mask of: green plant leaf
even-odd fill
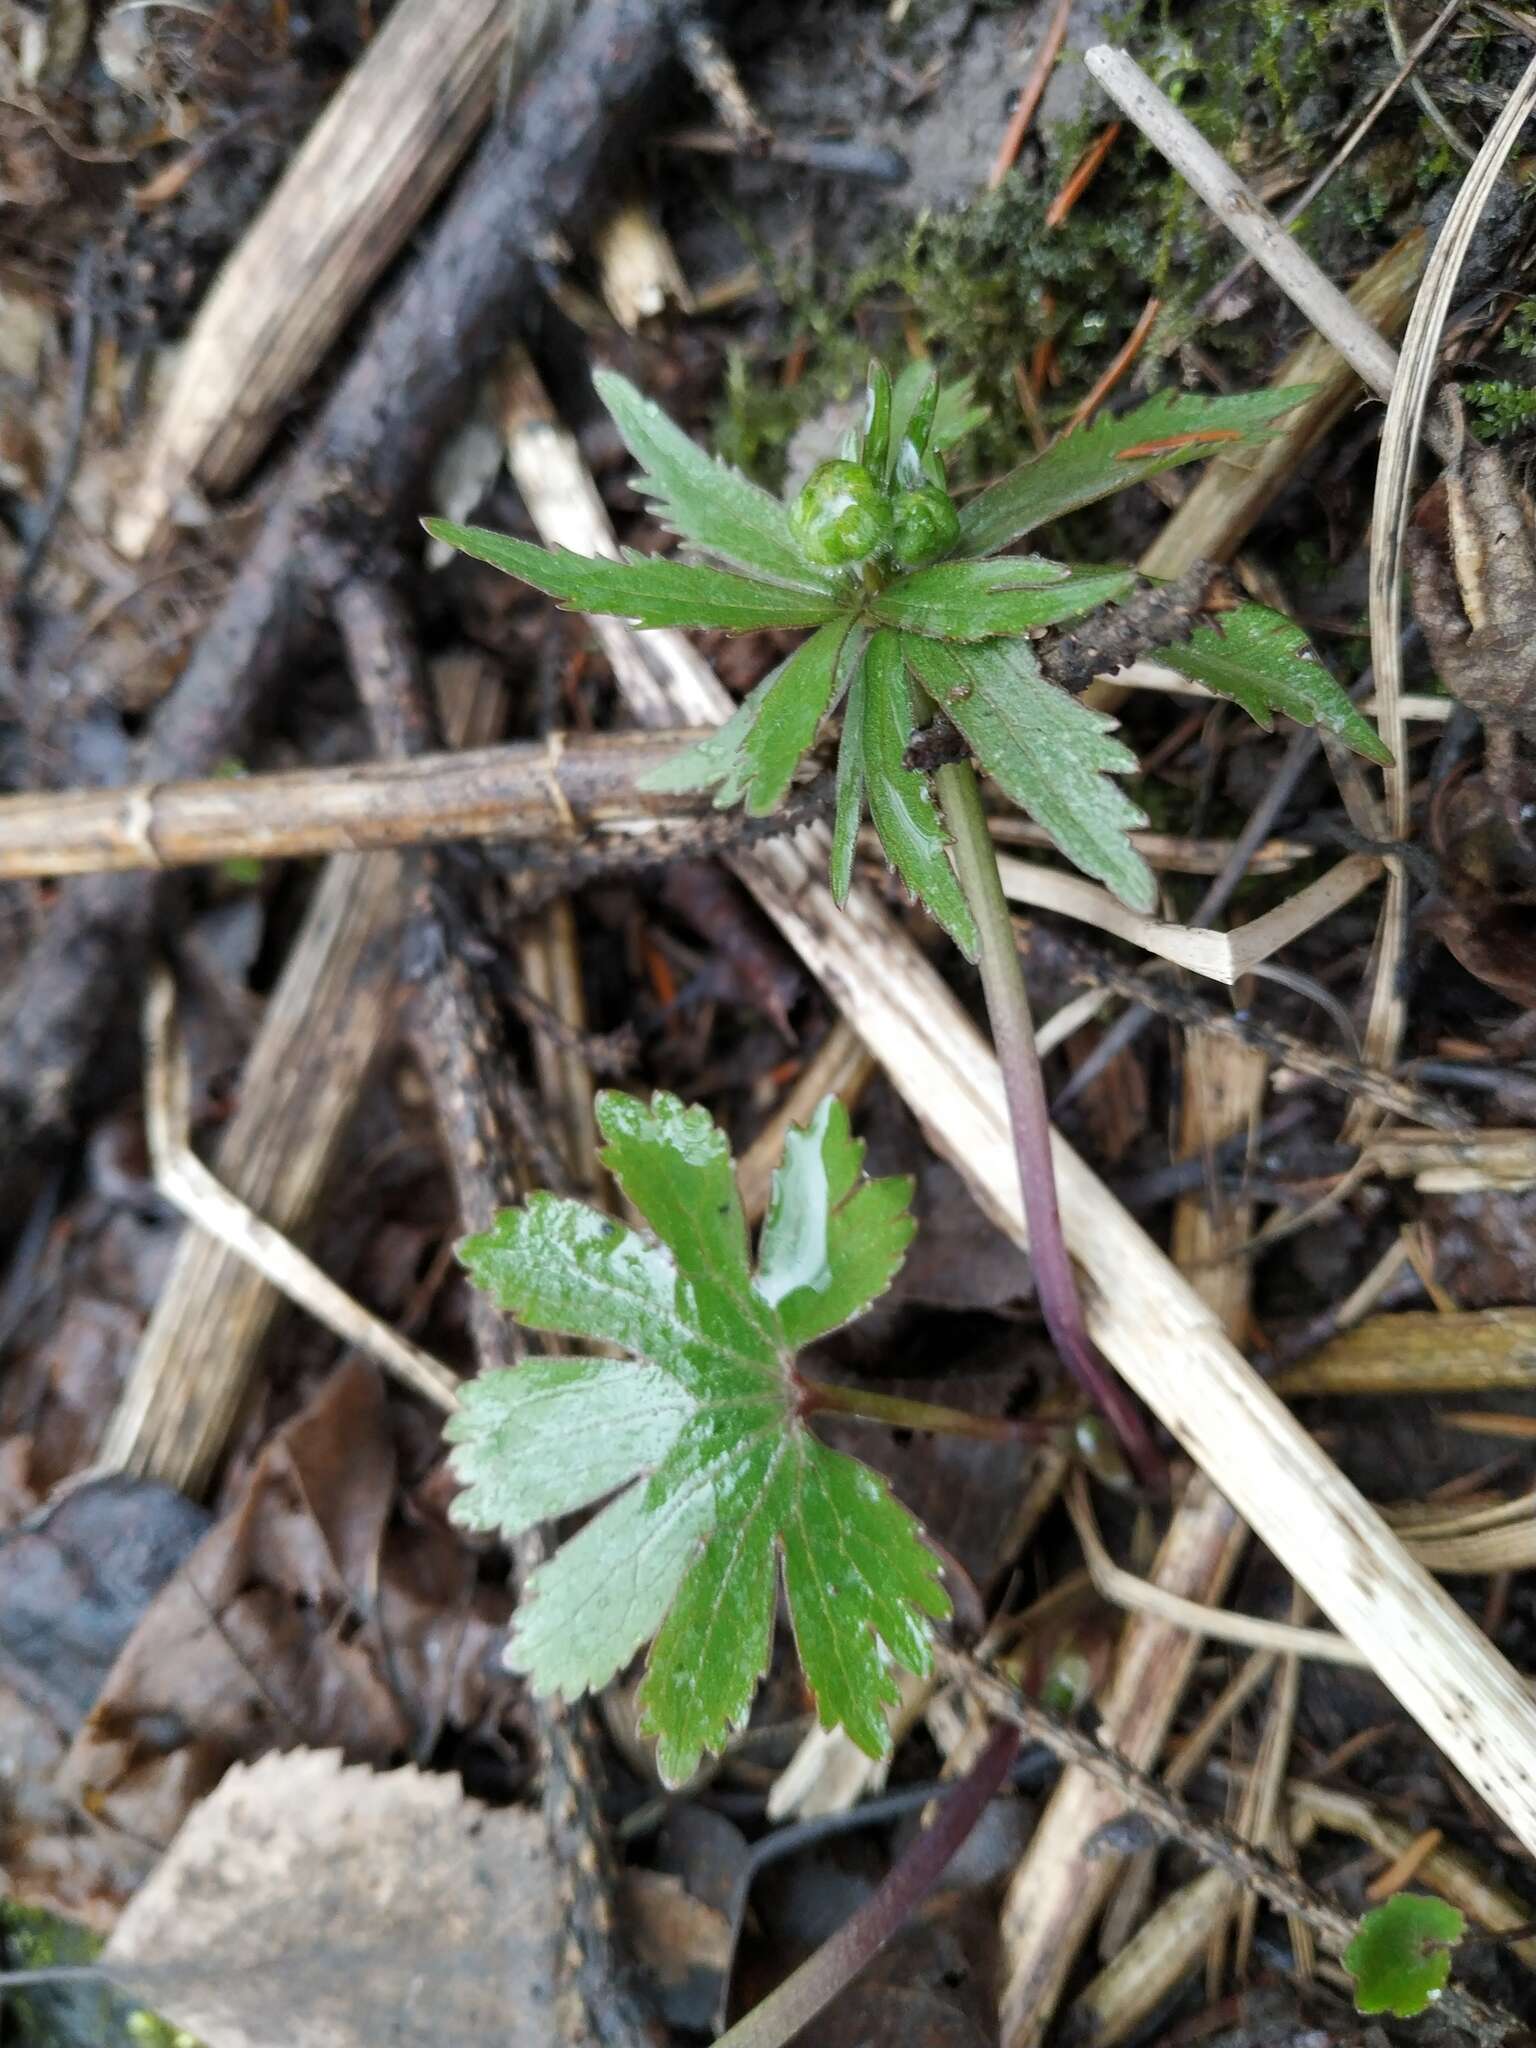
[[[976,959],[979,941],[972,914],[948,855],[949,838],[934,800],[927,776],[904,767],[904,757],[915,730],[912,690],[898,634],[882,630],[872,640],[864,663],[865,691],[859,734],[864,788],[872,821],[887,857],[910,891],[950,934],[968,958]]]
[[[987,774],[1046,830],[1062,853],[1079,868],[1102,881],[1132,908],[1149,912],[1157,902],[1153,876],[1126,836],[1145,816],[1109,777],[1136,769],[1135,755],[1110,735],[1115,722],[1045,680],[1026,642],[997,640],[961,647],[905,635],[902,649],[913,674],[964,735]]]
[[[775,809],[788,788],[799,761],[815,739],[820,722],[847,684],[865,637],[850,617],[839,617],[823,627],[757,685],[723,727],[647,773],[641,787],[664,793],[714,788],[716,806],[724,809],[744,800],[751,815],[767,815]]]
[[[770,1650],[775,1589],[781,1558],[792,1625],[821,1716],[878,1757],[890,1749],[884,1708],[897,1700],[890,1664],[928,1671],[931,1622],[950,1608],[918,1526],[873,1473],[810,1434],[794,1352],[864,1310],[896,1273],[912,1231],[907,1180],[866,1180],[844,1108],[831,1098],[787,1141],[755,1272],[726,1138],[705,1113],[659,1093],[650,1104],[606,1092],[597,1106],[606,1162],[658,1242],[570,1201],[540,1194],[460,1247],[472,1277],[530,1326],[621,1343],[632,1360],[543,1359],[475,1381],[449,1426],[459,1521],[515,1534],[533,1522],[615,1495],[532,1576],[516,1618],[507,1661],[541,1689],[570,1697],[607,1682],[645,1642],[654,1640],[639,1700],[667,1783],[679,1783],[744,1720]]]
[[[756,1289],[778,1312],[787,1343],[799,1350],[861,1314],[890,1285],[917,1227],[910,1214],[912,1181],[905,1175],[872,1180],[863,1177],[864,1143],[852,1136],[846,1106],[834,1095],[820,1103],[808,1125],[789,1130],[760,1237]]]
[[[1386,764],[1393,758],[1378,734],[1315,654],[1304,631],[1281,614],[1257,604],[1244,604],[1215,623],[1197,628],[1188,642],[1160,649],[1149,656],[1234,701],[1267,731],[1277,711],[1304,725],[1319,725],[1374,762]]]
[[[1125,595],[1136,581],[1135,572],[1121,568],[1074,571],[1038,557],[1010,557],[992,561],[952,560],[899,577],[870,601],[870,611],[882,624],[944,640],[973,641],[1016,634],[1082,616]]]
[[[1424,2012],[1449,1983],[1452,1947],[1463,1938],[1467,1927],[1463,1914],[1443,1899],[1401,1891],[1365,1915],[1341,1960],[1354,1982],[1354,2003],[1361,2014],[1386,2012],[1407,2019]]]
[[[989,416],[989,408],[974,401],[974,379],[967,377],[951,382],[940,382],[936,407],[927,437],[927,448],[934,453],[942,453],[973,432]],[[890,466],[911,426],[916,408],[933,372],[933,365],[924,358],[909,359],[894,381],[890,431]]]
[[[863,737],[867,688],[866,663],[861,660],[855,668],[846,696],[836,771],[835,808],[829,859],[829,884],[835,903],[844,906],[851,887],[853,866],[864,805]]]
[[[960,555],[990,555],[1046,523],[1161,472],[1265,437],[1273,421],[1310,395],[1313,387],[1300,385],[1220,397],[1162,393],[1129,412],[1104,416],[1088,427],[1067,435],[978,495],[962,509]]]
[[[694,547],[760,576],[814,591],[824,590],[826,584],[792,541],[785,505],[728,465],[708,455],[657,406],[622,375],[600,370],[594,377],[595,387],[643,471],[633,482],[663,525]]]
[[[837,615],[840,607],[830,593],[788,588],[708,567],[625,550],[623,561],[596,560],[562,550],[551,550],[488,530],[432,518],[421,522],[434,537],[547,593],[569,610],[616,615],[643,627],[680,626],[714,627],[733,632],[818,625]]]

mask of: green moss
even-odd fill
[[[777,364],[800,349],[804,373],[786,390],[744,356],[733,359],[719,418],[717,446],[764,482],[780,481],[785,446],[798,425],[856,389],[871,349],[899,355],[905,337],[932,353],[952,375],[970,374],[992,417],[971,445],[960,485],[1009,466],[1030,450],[1014,377],[1040,339],[1051,338],[1059,381],[1043,394],[1046,425],[1059,426],[1129,334],[1150,293],[1163,308],[1135,372],[1144,390],[1179,376],[1178,347],[1197,331],[1194,308],[1238,253],[1183,183],[1127,125],[1086,197],[1055,230],[1043,227],[1048,201],[1108,115],[1102,96],[1090,90],[1077,117],[1039,136],[1048,160],[1043,177],[1027,162],[1000,187],[956,211],[893,224],[865,253],[856,274],[777,277],[773,252],[754,248],[785,309],[769,352]],[[1217,147],[1262,188],[1278,172],[1302,182],[1325,163],[1392,63],[1376,0],[1257,0],[1241,9],[1182,0],[1131,0],[1104,32],[1130,47]],[[1461,176],[1460,163],[1440,163],[1413,102],[1401,95],[1370,140],[1307,213],[1298,232],[1329,275],[1351,277],[1378,255],[1422,209],[1425,185]],[[1200,344],[1235,384],[1266,374],[1275,348],[1273,298],[1266,290],[1247,319],[1197,325]],[[907,32],[924,2],[914,0]]]
[[[1499,440],[1536,427],[1536,388],[1505,380],[1473,380],[1460,386],[1468,405],[1474,427],[1483,437]]]

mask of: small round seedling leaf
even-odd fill
[[[1462,1912],[1438,1898],[1403,1892],[1366,1914],[1342,1959],[1353,1981],[1355,2007],[1361,2014],[1388,2013],[1403,2019],[1419,2015],[1440,1996],[1450,1977],[1451,1950],[1463,1937],[1466,1925]]]

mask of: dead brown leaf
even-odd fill
[[[448,1526],[398,1498],[396,1458],[383,1391],[374,1369],[357,1362],[341,1368],[307,1407],[265,1444],[236,1503],[158,1595],[122,1651],[70,1754],[67,1780],[86,1809],[149,1841],[164,1842],[230,1765],[276,1748],[337,1746],[350,1758],[380,1762],[431,1751],[444,1724],[471,1729],[511,1698],[511,1684],[496,1672],[495,1647],[508,1615],[506,1596],[477,1582],[473,1559]]]

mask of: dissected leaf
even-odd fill
[[[1014,634],[1080,617],[1123,596],[1136,580],[1133,571],[1122,569],[1073,570],[1037,557],[1012,557],[991,561],[948,560],[898,578],[869,601],[872,615],[886,625],[945,640],[973,641]]]
[[[814,741],[820,722],[847,684],[866,636],[850,616],[830,621],[752,689],[726,724],[645,775],[641,787],[662,793],[714,789],[716,807],[727,808],[743,800],[752,815],[766,815],[775,808],[787,790],[800,759]]]
[[[1272,421],[1310,395],[1312,386],[1300,386],[1224,396],[1160,393],[1141,406],[1119,415],[1105,415],[1092,425],[1066,436],[973,498],[961,512],[961,555],[989,555],[1054,519],[1161,472],[1237,445],[1225,437],[1235,433],[1243,442],[1265,438]],[[1125,457],[1124,451],[1148,450]]]
[[[474,1279],[532,1327],[622,1343],[633,1361],[541,1360],[478,1380],[449,1426],[461,1521],[510,1533],[624,1489],[533,1575],[516,1618],[507,1660],[542,1689],[571,1696],[604,1683],[654,1636],[640,1697],[666,1782],[679,1783],[743,1721],[767,1659],[781,1556],[792,1624],[822,1718],[878,1756],[890,1747],[883,1709],[897,1698],[889,1664],[929,1669],[929,1620],[949,1612],[935,1562],[914,1522],[875,1475],[810,1434],[793,1365],[795,1350],[862,1311],[890,1282],[912,1233],[907,1181],[866,1181],[844,1109],[830,1099],[787,1144],[755,1272],[726,1139],[706,1114],[659,1093],[649,1105],[612,1092],[598,1098],[605,1162],[660,1243],[571,1201],[540,1194],[460,1247]]]
[[[1156,650],[1151,657],[1239,704],[1260,725],[1269,730],[1277,711],[1304,725],[1318,725],[1346,742],[1354,751],[1386,765],[1393,758],[1378,734],[1315,654],[1304,631],[1281,614],[1257,604],[1244,604],[1212,625],[1198,626],[1188,642]]]
[[[1045,680],[1026,642],[997,640],[962,647],[906,635],[902,646],[909,668],[963,734],[988,775],[1042,826],[1069,861],[1102,881],[1133,908],[1149,912],[1157,902],[1154,878],[1127,835],[1146,818],[1110,777],[1136,769],[1132,752],[1110,735],[1115,722]]]
[[[973,917],[948,855],[949,837],[933,799],[928,776],[904,767],[904,757],[914,731],[912,692],[898,634],[883,630],[873,638],[863,667],[866,681],[859,736],[864,787],[872,821],[887,857],[912,894],[923,902],[970,959],[976,957],[979,942]]]
[[[678,626],[713,627],[734,631],[819,625],[836,615],[840,607],[828,593],[764,582],[718,569],[625,550],[622,562],[593,559],[562,550],[551,550],[485,529],[432,518],[422,522],[432,536],[555,597],[566,609],[621,616],[643,627]]]
[[[1354,2003],[1361,2014],[1388,2012],[1401,2019],[1417,2016],[1439,1997],[1450,1978],[1451,1949],[1466,1933],[1465,1917],[1457,1908],[1438,1898],[1401,1891],[1365,1915],[1341,1960],[1354,1982]]]
[[[642,469],[634,484],[663,524],[685,541],[738,567],[777,581],[816,591],[825,586],[791,538],[785,504],[731,467],[707,454],[656,405],[619,374],[601,370],[593,377],[596,389]]]

